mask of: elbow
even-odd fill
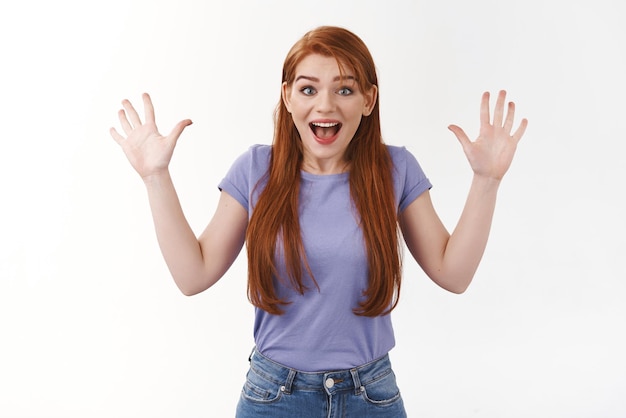
[[[193,296],[200,293],[204,291],[209,286],[203,286],[196,282],[195,281],[191,283],[187,282],[183,282],[175,281],[178,288],[183,295],[188,297]]]
[[[173,276],[176,285],[183,295],[188,296],[192,296],[201,293],[209,288],[219,280],[219,276],[217,277],[201,273],[199,274],[194,274],[182,276]]]
[[[433,278],[433,281],[439,286],[445,290],[458,295],[465,293],[470,284],[472,280],[473,276],[468,277],[460,276],[453,276],[451,277],[445,277]]]
[[[465,292],[469,286],[469,283],[465,285],[457,285],[446,288],[449,292],[459,295],[465,293]]]
[[[193,296],[199,293],[201,293],[200,292],[193,289],[183,288],[179,287],[179,289],[183,295],[188,297]]]

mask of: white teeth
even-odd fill
[[[339,125],[339,123],[337,122],[329,122],[325,123],[317,122],[312,122],[314,123],[310,123],[314,126],[324,128],[328,128],[333,127]]]

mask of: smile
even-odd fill
[[[317,139],[322,142],[332,142],[336,137],[341,128],[342,124],[338,122],[313,122],[309,124],[312,131]]]

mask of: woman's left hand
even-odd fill
[[[503,89],[499,93],[494,110],[493,123],[491,123],[489,104],[490,92],[485,92],[482,97],[480,112],[480,129],[478,137],[475,141],[471,141],[462,129],[454,124],[447,127],[454,133],[461,144],[475,175],[501,180],[511,164],[516,148],[526,129],[528,121],[524,118],[515,132],[511,134],[514,121],[515,106],[513,102],[508,103],[506,118],[504,115],[504,109],[506,93]]]

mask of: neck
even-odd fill
[[[302,170],[309,173],[317,175],[323,175],[340,174],[345,172],[349,170],[349,162],[342,160],[337,161],[321,160],[304,160],[302,163]]]

